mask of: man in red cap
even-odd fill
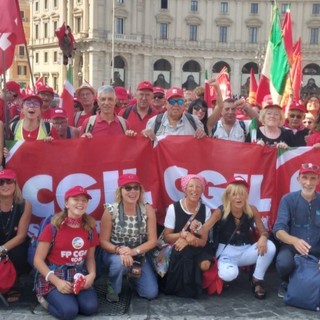
[[[166,99],[167,101],[166,106],[167,110],[164,114],[160,113],[149,120],[146,126],[146,128],[142,133],[144,136],[149,138],[153,141],[156,140],[156,136],[163,135],[165,136],[170,135],[193,135],[197,138],[202,138],[206,136],[203,125],[200,120],[196,117],[188,113],[185,113],[185,102],[183,90],[181,88],[173,87],[166,92]]]
[[[304,105],[298,102],[294,101],[290,104],[287,118],[285,122],[284,127],[292,131],[293,135],[291,146],[293,147],[306,146],[306,138],[309,134],[309,129],[308,129],[304,126],[303,122],[305,115],[306,110]]]
[[[153,94],[154,92],[154,95],[152,101],[152,107],[158,111],[160,114],[160,112],[164,113],[166,111],[165,104],[165,92],[163,88],[161,87],[154,87]]]
[[[56,108],[52,110],[51,118],[51,122],[54,128],[55,128],[60,139],[65,139],[78,138],[79,136],[79,130],[76,128],[68,125],[68,121],[67,114],[65,110],[61,108]]]
[[[16,81],[8,81],[6,83],[4,91],[2,93],[0,100],[0,120],[4,122],[5,122],[5,111],[4,104],[6,100],[6,102],[9,112],[9,121],[12,121],[18,118],[19,120],[22,103],[21,99],[20,86]]]
[[[38,94],[42,100],[43,102],[41,108],[41,119],[44,121],[50,121],[51,113],[51,105],[53,101],[54,97],[54,91],[52,87],[45,85],[44,86],[40,86],[38,89]]]
[[[148,81],[143,81],[138,84],[136,95],[137,101],[135,105],[127,107],[126,109],[119,112],[119,115],[128,120],[131,129],[138,133],[145,129],[148,120],[158,113],[155,109],[152,108],[151,103],[153,96],[153,88],[152,84]]]
[[[126,90],[124,87],[120,86],[116,86],[114,89],[116,97],[116,101],[115,112],[117,115],[123,109],[127,108],[129,99],[128,100],[128,95]]]

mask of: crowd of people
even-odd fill
[[[156,299],[160,290],[167,294],[188,297],[198,297],[202,292],[202,274],[210,271],[212,265],[217,262],[218,274],[225,284],[234,280],[243,266],[253,266],[251,285],[254,297],[262,300],[267,296],[263,281],[268,268],[276,256],[276,267],[281,278],[279,296],[284,296],[294,264],[294,254],[311,254],[320,257],[320,238],[318,216],[319,194],[315,191],[320,181],[320,172],[318,164],[301,164],[298,179],[302,190],[284,196],[280,203],[277,219],[273,230],[275,242],[268,238],[272,232],[263,225],[258,209],[247,202],[250,186],[242,177],[234,177],[232,172],[222,197],[222,206],[212,210],[202,203],[202,197],[207,185],[205,177],[191,173],[181,179],[181,189],[185,196],[168,207],[163,228],[164,239],[172,248],[167,274],[160,282],[154,269],[152,251],[157,246],[158,232],[155,209],[145,201],[143,185],[136,174],[125,174],[119,177],[114,203],[106,204],[101,220],[101,230],[98,236],[95,220],[86,213],[91,196],[82,186],[74,186],[65,193],[65,202],[63,210],[55,215],[40,236],[33,266],[27,265],[28,238],[27,234],[32,212],[31,204],[22,198],[16,173],[9,169],[1,169],[0,174],[0,257],[10,257],[19,275],[30,272],[31,266],[35,268],[35,290],[39,302],[54,316],[60,319],[73,319],[79,314],[90,316],[98,311],[98,301],[94,286],[96,275],[95,251],[98,246],[102,253],[102,261],[107,271],[108,284],[106,300],[118,302],[124,276],[129,278],[140,297],[148,299]],[[300,101],[291,101],[286,112],[268,96],[264,97],[261,107],[251,105],[244,99],[223,98],[219,85],[214,79],[208,83],[214,87],[216,93],[213,109],[209,108],[204,98],[204,91],[197,86],[192,92],[176,87],[167,88],[155,87],[148,81],[142,81],[138,84],[135,97],[130,97],[124,87],[101,86],[97,90],[87,83],[82,84],[76,91],[73,119],[69,119],[66,110],[61,107],[52,107],[55,93],[50,86],[40,87],[37,93],[22,96],[19,85],[13,81],[7,82],[0,100],[0,156],[5,158],[9,151],[5,147],[5,138],[29,141],[41,140],[89,138],[104,135],[124,135],[132,137],[141,135],[155,142],[160,136],[175,135],[193,135],[196,139],[211,138],[250,143],[285,149],[289,147],[308,146],[320,147],[320,100],[311,96],[305,104]],[[5,294],[9,303],[19,300],[20,295],[17,284]],[[213,246],[210,235],[215,234]],[[276,245],[280,252],[276,255]],[[8,128],[3,124],[10,122]]]

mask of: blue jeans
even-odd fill
[[[44,297],[48,303],[48,311],[54,316],[59,319],[68,320],[75,319],[78,314],[89,316],[97,312],[98,308],[98,300],[96,292],[93,288],[88,288],[90,289],[80,291],[79,295],[69,294],[62,294],[56,289],[53,290]]]
[[[282,280],[288,282],[290,273],[294,270],[295,266],[294,255],[298,253],[292,245],[282,244],[280,248],[279,252],[276,258],[276,264],[275,264],[277,271],[280,276]]]
[[[142,266],[142,272],[140,277],[136,279],[132,278],[134,282],[137,292],[139,296],[148,299],[155,299],[158,295],[158,285],[156,276],[154,271],[147,257],[146,258]],[[122,285],[122,279],[124,275],[126,275],[129,270],[130,269],[122,265],[121,260],[119,255],[104,252],[103,256],[103,260],[104,264],[108,267],[108,276],[114,290],[118,295],[121,291]]]

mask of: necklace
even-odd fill
[[[9,227],[13,218],[13,215],[11,214],[13,209],[13,205],[12,204],[10,211],[6,212],[3,212],[1,209],[0,212],[1,228],[3,233],[5,236],[5,238],[7,238],[11,231],[10,229],[9,231]]]

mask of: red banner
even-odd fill
[[[198,140],[192,137],[170,136],[162,140],[153,148],[149,140],[143,137],[108,136],[89,139],[80,139],[45,142],[17,142],[10,151],[10,155],[7,159],[7,167],[12,168],[17,172],[24,197],[32,202],[33,210],[33,222],[37,223],[41,218],[64,209],[64,192],[73,185],[81,185],[87,189],[93,198],[89,203],[88,213],[100,220],[103,210],[103,204],[113,202],[118,176],[127,172],[138,173],[146,192],[146,198],[157,210],[158,223],[163,223],[166,207],[171,203],[183,197],[180,185],[180,178],[189,173],[197,173],[203,175],[209,182],[202,199],[210,208],[215,208],[221,204],[221,197],[227,181],[233,176],[240,175],[248,181],[250,186],[249,202],[257,207],[266,226],[272,227],[275,219],[278,201],[282,195],[299,187],[296,179],[300,164],[306,162],[318,163],[320,151],[306,147],[293,149],[285,152],[277,158],[277,152],[275,148],[208,138]]]

